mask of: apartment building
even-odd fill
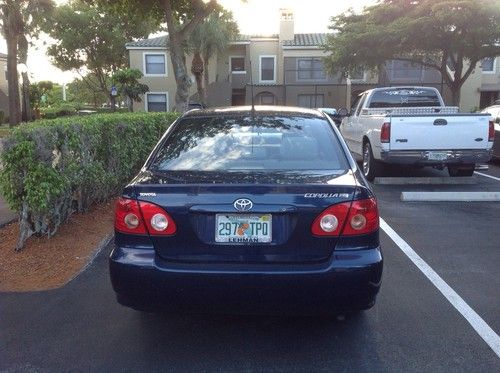
[[[8,116],[8,93],[7,70],[7,55],[0,52],[0,111],[4,113],[4,117]]]
[[[253,96],[255,104],[272,105],[283,105],[307,107],[349,107],[354,98],[365,90],[380,86],[398,86],[407,85],[432,86],[440,90],[446,102],[450,101],[451,95],[439,71],[397,60],[389,61],[377,72],[359,70],[351,73],[348,80],[339,73],[332,75],[327,74],[323,67],[322,59],[326,54],[322,47],[328,34],[322,33],[295,34],[294,29],[294,15],[290,9],[280,9],[279,34],[262,36],[242,35],[230,44],[225,52],[212,58],[209,64],[208,106],[226,106],[250,104]],[[176,88],[175,80],[168,52],[168,36],[159,37],[127,43],[126,47],[129,53],[130,67],[140,69],[144,75],[142,82],[148,85],[151,90],[145,96],[143,102],[134,104],[134,110],[159,111],[170,110],[173,106]],[[470,82],[463,88],[461,109],[468,111],[498,97],[500,83],[497,64],[493,58],[493,63],[489,60],[483,63],[483,68],[476,69]],[[191,88],[191,101],[198,102],[195,83]],[[188,55],[187,67],[190,72],[192,57]]]

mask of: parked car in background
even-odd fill
[[[490,106],[482,110],[481,113],[485,113],[491,115],[493,122],[494,122],[495,136],[493,147],[493,152],[492,156],[496,159],[500,159],[500,104],[496,105]]]
[[[140,310],[273,314],[328,314],[372,308],[381,283],[382,261],[379,239],[379,219],[376,199],[335,126],[316,110],[285,107],[258,106],[189,111],[172,124],[151,154],[141,171],[124,190],[116,205],[115,226],[115,246],[110,257],[110,276],[119,303]]]
[[[426,87],[385,87],[364,91],[355,102],[349,115],[343,119],[340,130],[354,156],[363,160],[363,171],[368,180],[372,180],[381,173],[384,163],[414,166],[430,166],[441,169],[447,166],[450,176],[472,176],[476,163],[487,162],[491,157],[494,134],[494,125],[488,114],[460,114],[457,107],[446,107],[438,89]]]

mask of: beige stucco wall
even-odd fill
[[[145,75],[140,81],[144,84],[148,85],[150,93],[168,93],[168,109],[172,110],[175,105],[176,84],[170,56],[167,50],[163,49],[131,49],[129,52],[129,59],[130,67],[138,69]],[[151,76],[146,76],[144,68],[144,55],[149,53],[164,53],[166,57],[166,76],[157,75]],[[209,61],[209,76],[211,83],[216,79],[217,61],[215,57]],[[192,55],[188,55],[186,59],[187,68],[192,78],[193,83],[190,90],[190,95],[196,94],[197,90],[194,76],[190,73],[191,69]],[[134,111],[146,111],[146,101],[144,97],[141,103],[134,103]]]
[[[252,62],[252,71],[254,84],[260,84],[260,56],[276,56],[276,67],[275,76],[276,82],[271,84],[282,84],[283,79],[282,74],[283,64],[283,60],[280,56],[280,51],[278,39],[254,39],[249,46],[249,52],[250,58]]]
[[[481,84],[500,84],[500,57],[495,58],[495,68],[493,72],[482,72],[481,77]],[[475,70],[482,70],[479,68]]]
[[[482,75],[483,75],[481,69],[478,65],[474,70],[469,77],[462,86],[460,96],[460,112],[469,112],[475,108],[479,108],[480,102],[480,94],[479,89],[481,85]],[[468,68],[468,65],[463,68]]]

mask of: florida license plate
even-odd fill
[[[438,161],[445,160],[448,158],[448,154],[445,152],[428,152],[427,154],[427,158],[430,160],[436,160]]]
[[[262,215],[220,214],[216,214],[216,224],[215,241],[223,243],[268,243],[272,241],[272,218],[270,214]]]

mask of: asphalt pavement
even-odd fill
[[[184,315],[176,316],[143,314],[117,305],[108,277],[107,258],[113,243],[106,247],[85,272],[60,290],[32,293],[0,293],[0,372],[120,371],[281,371],[415,372],[420,371],[500,372],[500,359],[470,321],[464,317],[386,233],[382,230],[381,237],[385,261],[382,290],[373,309],[343,321],[321,318]],[[500,190],[500,181],[476,174],[477,185],[375,185],[382,218],[496,334],[500,333],[500,277],[499,273],[500,257],[499,242],[500,202],[400,202],[400,191]],[[491,164],[489,169],[479,172],[500,178],[500,166]],[[428,176],[443,174],[437,170],[423,170],[416,173]]]

